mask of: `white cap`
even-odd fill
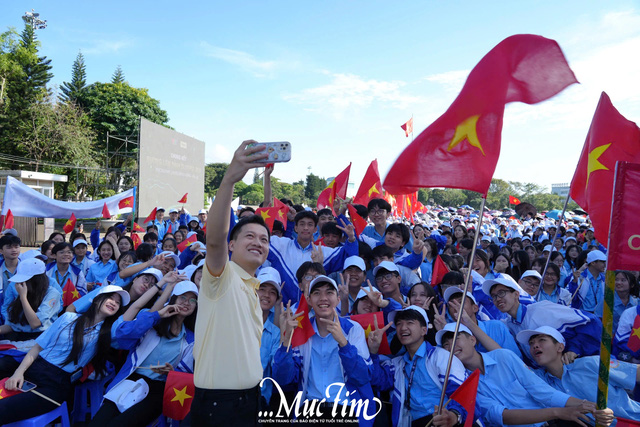
[[[107,285],[101,287],[96,295],[111,293],[118,293],[121,298],[121,306],[127,306],[130,301],[130,296],[128,292],[121,287],[116,285]]]
[[[358,268],[363,271],[366,271],[366,266],[364,261],[361,257],[357,256],[349,256],[345,261],[343,270],[345,270],[350,267],[353,266],[359,267]]]
[[[517,341],[521,343],[522,345],[527,346],[529,345],[529,341],[533,336],[538,335],[548,335],[552,337],[562,344],[566,344],[565,339],[560,332],[553,328],[549,326],[541,326],[534,330],[523,330],[518,333],[516,337]]]
[[[321,285],[325,283],[329,283],[330,284],[334,287],[336,291],[338,291],[338,287],[335,281],[329,277],[324,275],[317,275],[311,282],[309,286],[309,293],[311,293],[316,285]]]
[[[156,212],[161,211],[165,211],[165,208],[161,207],[157,207],[156,210]]]
[[[173,259],[176,267],[179,265],[180,265],[180,258],[174,253],[170,251],[164,251],[159,254],[162,255],[166,258],[167,257],[168,257]]]
[[[575,242],[577,242],[576,238],[572,236],[569,236],[564,239],[564,241],[565,243],[572,240]]]
[[[429,319],[425,310],[421,307],[414,305],[412,305],[405,308],[391,312],[388,316],[388,320],[390,323],[394,323],[394,327],[395,326],[395,322],[394,321],[397,313],[400,312],[409,310],[413,310],[418,312],[424,319],[428,328],[429,324]]]
[[[552,251],[556,251],[556,249],[550,245],[546,245],[545,247],[544,245],[543,252],[547,251],[551,252]]]
[[[200,209],[202,210],[199,210],[198,214],[206,214],[209,212],[205,209]]]
[[[189,280],[185,280],[177,283],[174,288],[172,292],[171,296],[178,295],[182,295],[188,292],[192,292],[196,294],[196,297],[199,293],[198,288],[194,283]]]
[[[33,277],[33,276],[45,273],[46,269],[44,262],[36,258],[31,258],[19,262],[16,270],[16,274],[8,280],[11,282],[19,283],[25,282]]]
[[[190,280],[197,268],[196,265],[191,264],[187,266],[181,271],[181,275],[182,274],[188,278]]]
[[[155,277],[157,282],[159,282],[163,277],[163,275],[161,271],[155,268],[151,267],[141,271],[134,277],[136,277],[140,275],[144,275],[146,274],[151,275]]]
[[[448,303],[450,298],[454,295],[460,294],[464,293],[462,292],[464,291],[456,286],[451,286],[446,289],[444,293],[444,297],[445,303]],[[473,295],[469,292],[467,292],[467,297],[469,297],[477,306],[477,301]]]
[[[576,234],[576,230],[573,228],[568,228],[565,233],[571,233]]]
[[[605,261],[606,263],[606,255],[602,252],[598,250],[592,250],[594,251],[590,251],[587,255],[587,264],[589,264],[595,261]]]
[[[178,213],[178,210],[175,208],[171,208],[169,211],[169,213]]]
[[[4,235],[10,234],[11,235],[18,237],[18,234],[16,230],[12,228],[7,228],[9,229],[5,229],[2,233]]]
[[[279,295],[281,294],[281,277],[279,273],[275,268],[271,267],[263,267],[259,272],[257,278],[261,284],[268,283],[272,285],[276,288]]]
[[[199,222],[198,218],[194,217],[192,217],[188,222],[188,223],[193,222],[199,223]]]
[[[127,392],[122,392],[121,396],[115,403],[118,409],[121,413],[127,410],[127,409],[140,402],[149,394],[149,386],[144,379],[141,378],[134,382],[132,380],[125,380],[119,383],[126,387]],[[128,381],[132,384],[126,382]]]
[[[451,228],[451,223],[448,221],[446,221],[442,223],[442,226],[445,226]]]
[[[378,274],[376,273],[381,269],[383,269],[390,272],[398,272],[399,274],[399,270],[397,266],[394,262],[388,261],[382,261],[380,264],[373,269],[373,273],[374,277]]]
[[[449,332],[453,333],[454,331],[455,333],[455,327],[456,323],[451,322],[453,323],[447,323],[444,328],[436,333],[436,342],[438,346],[442,346],[442,339],[443,335]],[[473,336],[472,332],[464,325],[460,324],[459,331],[460,332],[465,332],[472,336]]]
[[[527,277],[534,277],[540,280],[542,280],[542,276],[535,270],[528,270],[524,272],[520,278],[521,279],[523,279]]]
[[[492,287],[496,285],[502,285],[506,287],[510,288],[516,291],[520,292],[519,286],[513,281],[502,277],[500,277],[495,279],[485,280],[482,286],[483,292],[488,295],[491,296],[490,292]]]
[[[481,241],[487,241],[491,242],[492,240],[490,236],[488,235],[484,235],[481,239]]]
[[[522,241],[528,240],[530,241],[532,240],[530,236],[526,236],[526,235],[522,237],[521,240]]]
[[[88,244],[86,240],[82,239],[76,239],[78,240],[74,240],[73,245],[74,249],[77,245],[81,244],[85,244],[83,245],[88,246]]]
[[[591,227],[586,230],[589,231],[595,232],[595,229],[592,227]]]
[[[358,292],[358,293],[355,300],[356,301],[362,298],[368,297],[368,294],[362,289],[361,288]]]

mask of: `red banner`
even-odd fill
[[[625,270],[636,271],[640,270],[640,223],[636,217],[640,207],[640,169],[640,164],[627,162],[618,162],[617,166],[611,215],[611,224],[609,236],[608,270]]]

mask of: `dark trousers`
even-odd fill
[[[24,374],[24,379],[37,385],[36,391],[60,403],[66,401],[71,389],[70,374],[40,357],[38,357]],[[0,419],[3,424],[26,419],[47,413],[57,408],[53,403],[31,392],[24,392],[4,399],[0,399]],[[11,356],[0,357],[0,378],[11,377],[19,365]]]
[[[242,390],[219,390],[203,389],[196,387],[193,402],[191,408],[191,424],[195,427],[207,426],[242,427],[258,426],[258,414],[260,403],[260,388],[257,386],[253,388]]]
[[[130,426],[135,427],[148,425],[160,416],[162,412],[163,402],[163,396],[165,385],[164,381],[151,380],[147,377],[134,373],[128,377],[129,380],[136,381],[142,377],[149,386],[149,394],[141,401],[137,403],[122,413],[119,410],[115,403],[109,400],[105,399],[102,405],[90,423],[90,427],[106,426],[115,427],[121,427]]]

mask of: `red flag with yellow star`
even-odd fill
[[[185,193],[183,197],[176,203],[180,203],[183,204],[187,203],[187,199],[188,193]]]
[[[72,213],[70,217],[67,221],[63,227],[63,231],[67,234],[71,233],[74,230],[76,223],[77,220],[74,213]]]
[[[183,420],[190,411],[191,406],[195,392],[193,374],[172,370],[167,376],[163,397],[163,415],[174,420]]]
[[[618,162],[617,167],[613,196],[611,223],[609,238],[607,258],[607,269],[611,271],[621,270],[636,271],[640,270],[640,257],[637,256],[640,249],[640,224],[635,217],[640,207],[638,196],[640,192],[640,163]]]
[[[189,246],[197,241],[197,236],[198,235],[194,234],[182,241],[177,247],[180,252],[183,252]]]
[[[157,209],[157,207],[153,207],[155,208],[150,212],[149,216],[145,219],[143,223],[146,224],[152,222],[156,219]]]
[[[287,224],[288,220],[287,215],[289,211],[289,206],[281,201],[275,197],[273,197],[273,206],[279,209],[276,217],[277,221],[278,219],[283,225],[285,231],[287,228]]]
[[[335,177],[327,187],[320,194],[317,201],[317,205],[318,209],[326,207],[333,209],[333,204],[336,198],[346,199],[346,195],[350,171],[351,162],[348,167]]]
[[[474,423],[475,404],[477,395],[477,391],[479,380],[480,371],[477,368],[472,374],[468,376],[466,380],[451,394],[450,398],[464,407],[467,413],[466,419],[464,427],[471,427]]]
[[[281,210],[277,207],[264,207],[256,209],[255,214],[261,216],[264,221],[267,225],[272,232],[273,230],[274,220],[278,219],[279,221],[278,214]]]
[[[409,194],[421,187],[444,187],[466,189],[486,194],[499,157],[504,108],[507,103],[516,101],[532,104],[546,100],[577,81],[557,43],[553,40],[534,35],[514,35],[504,40],[483,57],[470,73],[460,93],[448,110],[418,136],[400,155],[391,168],[383,184],[385,189],[393,194]]]
[[[383,313],[379,310],[378,312],[361,314],[357,315],[352,315],[349,319],[355,321],[361,325],[365,332],[365,336],[367,340],[370,332],[375,329],[374,322],[374,317],[378,317],[377,318],[378,327],[381,329],[385,326],[384,321]],[[386,334],[385,332],[382,339],[378,352],[378,354],[389,355],[391,353]]]
[[[354,226],[356,235],[357,237],[361,234],[368,224],[367,221],[358,214],[356,208],[352,204],[348,204],[348,210],[351,221]]]
[[[433,265],[431,281],[430,283],[432,287],[434,287],[439,284],[443,279],[445,274],[450,271],[448,266],[442,259],[440,255],[437,255]]]
[[[118,206],[120,209],[129,208],[133,208],[134,197],[132,196],[119,200],[121,201],[118,202]]]
[[[376,198],[382,198],[382,186],[378,168],[377,159],[374,159],[369,166],[366,172],[355,196],[352,203],[365,205],[366,207],[370,200]]]
[[[137,248],[142,242],[138,234],[136,233],[132,233],[131,236],[134,246],[134,250],[137,249]]]
[[[137,223],[135,221],[133,224],[133,231],[136,232],[145,232],[145,229]]]
[[[63,288],[63,293],[62,297],[63,303],[63,307],[67,307],[80,298],[79,292],[71,279],[69,278]]]
[[[640,313],[635,318],[632,328],[631,334],[627,343],[627,347],[634,352],[640,351]]]
[[[11,209],[8,209],[6,217],[4,219],[4,223],[3,225],[4,229],[10,229],[14,227],[14,217],[12,212]]]
[[[312,325],[309,319],[309,309],[307,301],[304,295],[302,294],[296,313],[304,312],[304,314],[297,318],[298,324],[296,328],[294,329],[291,341],[291,346],[296,347],[306,343],[315,333]]]
[[[603,92],[598,103],[578,164],[571,183],[570,196],[577,204],[589,213],[595,232],[596,239],[602,244],[607,245],[612,203],[614,175],[616,161],[640,162],[640,130],[636,124],[628,120],[620,114],[612,104],[607,94]]]
[[[18,394],[22,392],[19,390],[14,390],[10,391],[5,389],[5,384],[9,378],[8,377],[1,380],[0,381],[0,399],[2,399],[10,397]]]

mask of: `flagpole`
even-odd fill
[[[601,340],[599,366],[599,375],[596,404],[598,410],[607,408],[609,375],[611,356],[611,349],[613,329],[613,314],[615,283],[615,271],[609,270],[609,250],[607,253],[607,267],[605,275],[605,293],[604,297]],[[613,212],[616,188],[618,177],[620,160],[616,162],[611,204],[611,218],[613,218]],[[611,248],[611,230],[613,226],[613,221],[610,222],[607,248]],[[595,426],[602,426],[598,422]]]
[[[439,403],[438,415],[441,414],[443,405],[446,395],[445,396],[448,381],[449,379],[451,367],[454,355],[454,350],[459,331],[466,298],[470,288],[472,267],[475,256],[477,246],[484,215],[484,210],[486,199],[486,195],[483,195],[479,215],[479,220],[475,231],[473,244],[469,259],[469,263],[466,274],[465,281],[465,286],[460,303],[460,309],[458,310],[456,322],[453,339],[451,342],[451,351],[450,351],[443,385]]]
[[[550,260],[551,255],[553,251],[554,243],[559,231],[562,224],[562,220],[563,220],[570,196],[570,191],[565,200],[562,212],[559,218],[559,222],[556,227],[556,230],[553,237],[551,241],[551,245],[552,247],[548,254],[543,272],[541,280],[541,284],[539,292],[541,291],[544,283],[544,280]]]
[[[411,133],[412,137],[412,143],[414,139],[414,133],[413,128],[414,130],[413,121],[413,112],[411,118],[412,125],[412,129]]]

